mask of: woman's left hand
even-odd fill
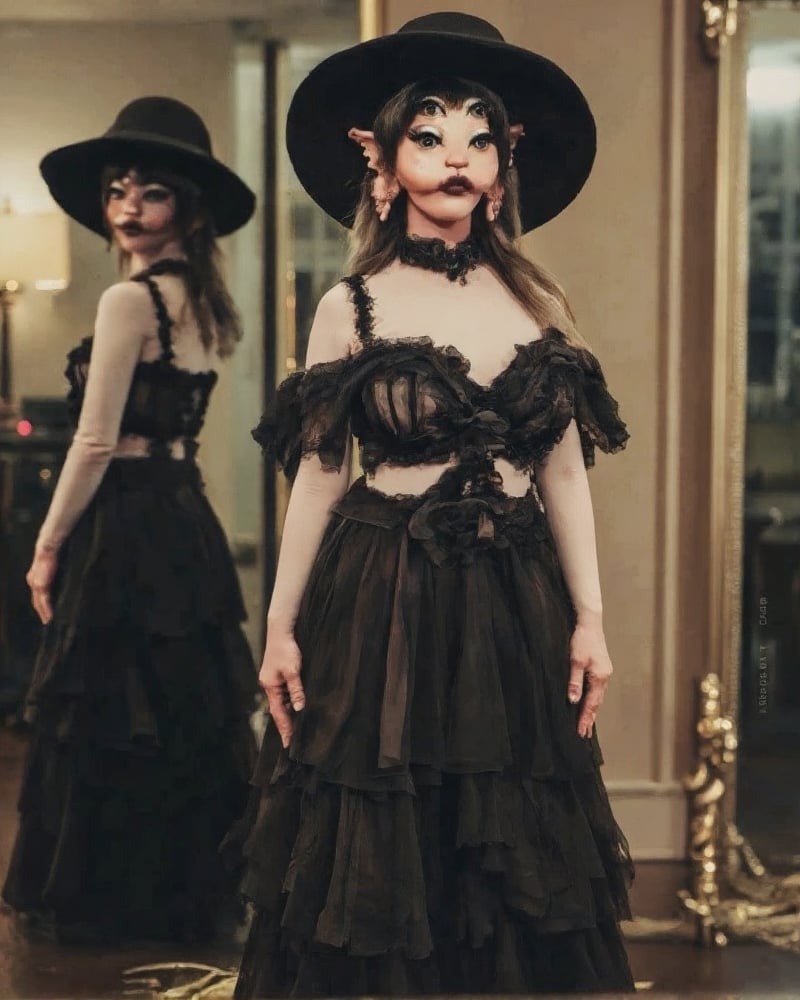
[[[50,594],[58,563],[58,552],[40,549],[34,551],[34,558],[26,577],[26,581],[31,590],[32,604],[42,623],[46,625],[51,621],[53,616]]]
[[[604,698],[605,691],[613,671],[602,628],[598,626],[587,626],[579,623],[574,630],[570,644],[570,676],[568,690],[568,700],[575,705],[583,698],[583,702],[577,725],[578,734],[585,738],[591,737],[597,711]],[[585,677],[589,683],[584,683]]]

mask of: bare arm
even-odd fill
[[[537,485],[544,504],[562,569],[577,616],[577,623],[571,644],[571,670],[568,691],[569,700],[576,704],[583,693],[584,674],[588,679],[589,686],[578,724],[579,734],[590,736],[594,719],[613,669],[605,643],[602,620],[602,605],[593,510],[587,474],[584,464],[578,431],[574,421],[569,426],[562,440],[536,470]]]
[[[146,289],[132,282],[124,282],[111,287],[101,296],[95,326],[95,334],[84,399],[78,426],[64,464],[46,517],[38,536],[32,565],[27,578],[32,590],[33,605],[44,623],[52,617],[49,593],[60,548],[97,492],[118,441],[120,425],[133,374],[145,337],[154,326],[152,305]]]
[[[294,627],[304,591],[333,507],[346,491],[349,483],[350,450],[349,444],[340,470],[324,470],[316,454],[307,455],[302,459],[292,490],[285,519],[273,593],[268,612],[266,646],[259,679],[267,695],[270,711],[284,746],[288,745],[292,730],[292,721],[284,701],[287,694],[294,710],[302,709],[305,703],[302,683],[300,679],[301,659],[294,637]],[[320,301],[310,335],[306,367],[347,356],[353,327],[353,311],[343,286],[337,285]]]

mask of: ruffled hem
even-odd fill
[[[486,387],[469,378],[469,363],[455,348],[437,346],[427,337],[387,341],[373,337],[356,354],[291,374],[278,389],[274,405],[251,433],[269,460],[276,462],[292,480],[304,454],[317,454],[324,468],[340,469],[351,430],[359,441],[361,466],[368,474],[384,462],[411,465],[448,460],[451,455],[478,448],[509,459],[517,468],[528,470],[543,459],[561,439],[572,418],[577,422],[586,467],[594,465],[596,447],[610,454],[624,448],[629,436],[596,358],[589,351],[570,344],[558,330],[547,330],[541,339],[517,347],[513,361]],[[436,398],[436,415],[424,434],[404,437],[374,423],[364,402],[375,383],[396,377],[398,372],[422,385]]]
[[[250,866],[243,890],[260,907],[280,906],[282,927],[299,940],[347,950],[350,955],[367,956],[400,949],[411,958],[423,958],[431,953],[433,939],[446,935],[481,948],[493,934],[492,913],[510,909],[528,917],[536,933],[556,933],[593,927],[599,922],[630,918],[626,888],[634,875],[628,845],[613,816],[597,770],[566,781],[535,781],[509,772],[456,774],[412,767],[408,792],[370,793],[323,781],[317,772],[288,763],[273,734],[266,741],[254,781],[263,781],[270,762],[277,761],[272,778],[255,792],[256,813],[242,848]]]
[[[2,895],[17,911],[51,912],[59,925],[94,926],[117,936],[201,940],[212,937],[223,906],[232,901],[241,872],[227,867],[218,854],[219,842],[247,804],[249,774],[255,758],[255,741],[248,721],[254,702],[255,674],[250,651],[242,634],[208,627],[178,638],[145,636],[115,629],[95,630],[74,640],[64,660],[47,641],[60,633],[48,632],[43,653],[51,667],[47,680],[30,697],[27,715],[33,726],[19,802],[20,826]]]
[[[242,866],[232,867],[217,852],[222,838],[247,804],[247,776],[254,756],[254,741],[247,716],[232,717],[216,724],[203,712],[202,697],[187,695],[183,704],[160,705],[157,745],[144,739],[133,747],[108,738],[103,697],[87,702],[73,702],[69,709],[70,732],[59,727],[65,716],[54,704],[41,709],[33,732],[20,799],[20,825],[2,893],[4,900],[17,911],[52,915],[59,927],[95,927],[114,937],[195,941],[212,939],[222,919],[232,915]],[[192,684],[186,670],[181,670],[183,683]]]
[[[549,995],[602,993],[633,994],[635,988],[618,926],[614,923],[600,924],[595,929],[543,936],[532,930],[526,920],[509,913],[498,914],[493,941],[481,948],[470,948],[466,942],[441,941],[429,959],[411,959],[400,951],[367,957],[354,957],[334,948],[286,948],[285,936],[268,911],[257,910],[243,955],[235,995],[236,1000],[262,1000],[269,997],[325,997],[481,995]]]
[[[573,616],[551,538],[533,495],[508,499],[499,510],[492,507],[491,482],[470,497],[447,498],[448,477],[420,497],[388,498],[357,482],[335,508],[299,610],[296,636],[302,653],[306,706],[296,717],[291,747],[283,752],[273,726],[268,728],[255,772],[250,810],[227,843],[248,859],[244,890],[262,912],[266,953],[244,960],[242,983],[257,982],[257,991],[239,996],[304,995],[305,983],[325,982],[335,966],[344,982],[356,983],[367,965],[390,979],[427,968],[437,993],[456,967],[485,967],[474,983],[485,983],[487,992],[534,992],[541,983],[526,965],[528,951],[546,954],[555,940],[585,990],[630,986],[615,922],[628,915],[627,886],[633,872],[627,845],[612,814],[599,773],[600,745],[577,735],[578,708],[566,700]],[[290,980],[262,981],[266,966],[284,970]]]
[[[483,962],[494,978],[480,992],[536,992],[543,984],[526,969],[522,955],[573,943],[573,959],[586,964],[585,947],[616,936],[617,952],[599,949],[601,972],[582,970],[581,990],[624,988],[632,986],[615,923],[630,916],[626,889],[634,875],[626,841],[614,820],[597,771],[565,782],[524,780],[510,773],[454,775],[413,768],[413,792],[366,793],[322,781],[311,769],[288,766],[273,729],[268,731],[255,781],[263,780],[274,761],[277,776],[254,791],[251,824],[243,846],[249,869],[243,888],[260,913],[242,965],[240,997],[283,995],[279,992],[249,991],[246,984],[268,969],[292,969],[292,976],[319,975],[329,962],[350,968],[351,986],[366,963],[382,963],[385,969],[428,969],[430,992],[445,992],[441,978],[457,975],[458,967]],[[508,952],[503,943],[512,932],[517,944]],[[479,979],[462,984],[462,989],[477,990]],[[254,944],[269,926],[268,941]]]
[[[225,900],[231,901],[240,873],[226,869],[218,854],[219,843],[246,804],[256,744],[249,723],[257,689],[255,664],[240,625],[244,613],[235,570],[221,529],[202,492],[198,471],[192,463],[155,459],[113,460],[99,491],[64,546],[54,592],[54,620],[44,629],[25,712],[33,727],[20,798],[20,827],[3,893],[7,902],[20,911],[49,912],[72,936],[90,927],[118,936],[197,940],[211,938]]]

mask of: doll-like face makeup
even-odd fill
[[[182,255],[181,241],[176,220],[176,194],[163,183],[141,176],[138,172],[131,170],[121,177],[110,182],[106,192],[105,212],[107,225],[114,240],[122,251],[129,254],[144,266],[166,256]]]
[[[466,99],[459,108],[448,107],[442,98],[433,95],[422,98],[408,128],[398,144],[394,169],[395,178],[407,194],[407,231],[420,236],[435,236],[458,242],[469,235],[472,211],[496,183],[499,170],[497,146],[489,124],[487,104],[478,98]]]

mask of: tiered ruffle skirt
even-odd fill
[[[228,840],[240,844],[249,863],[244,887],[257,912],[242,961],[237,998],[478,993],[633,992],[633,984],[617,921],[628,916],[627,886],[633,874],[627,844],[612,814],[599,772],[602,761],[597,740],[577,736],[578,707],[568,703],[569,645],[574,616],[544,515],[533,493],[523,498],[449,496],[438,486],[419,497],[387,498],[360,481],[335,509],[303,599],[296,634],[302,653],[306,708],[296,716],[292,746],[285,752],[270,725],[254,775],[250,811]]]
[[[113,460],[99,490],[62,549],[54,591],[54,619],[45,629],[26,706],[32,734],[20,799],[20,825],[2,895],[16,910],[53,916],[64,941],[101,936],[207,941],[215,934],[221,912],[234,910],[238,873],[225,867],[218,844],[245,806],[255,751],[249,716],[255,707],[256,672],[240,623],[245,616],[236,573],[221,528],[206,499],[197,467],[192,462],[152,459]]]

